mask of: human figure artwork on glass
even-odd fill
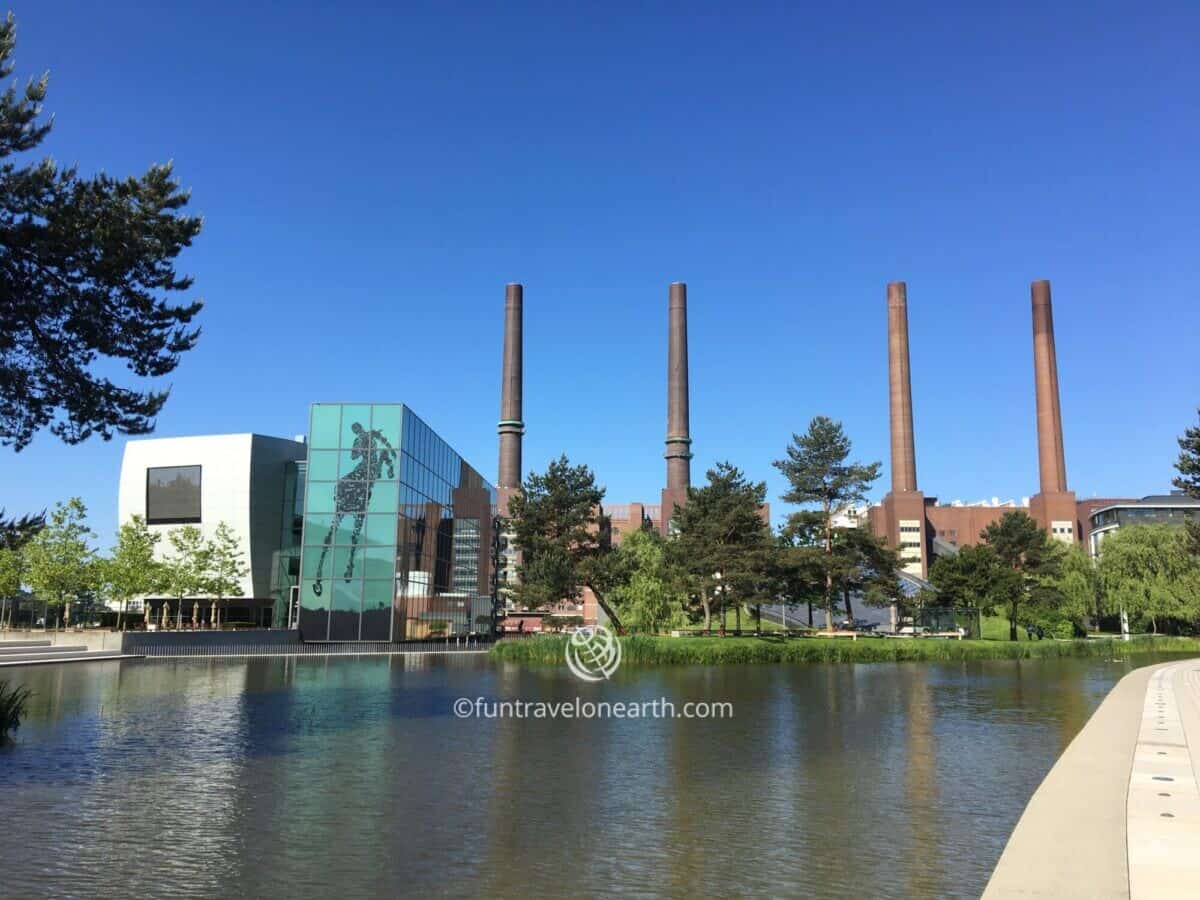
[[[346,583],[353,579],[356,548],[362,533],[374,482],[379,480],[385,468],[387,480],[395,479],[396,450],[379,430],[368,431],[357,421],[350,426],[356,436],[350,453],[352,459],[361,459],[355,468],[337,480],[334,518],[323,544],[317,567],[316,579],[313,585],[313,593],[319,597],[323,592],[323,565],[337,530],[344,517],[353,515],[353,529],[351,537],[351,548],[344,576]]]

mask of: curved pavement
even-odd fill
[[[1200,658],[1139,669],[1124,677],[1111,691],[1038,788],[1021,817],[985,890],[984,898],[1116,898],[1136,900],[1200,897]]]

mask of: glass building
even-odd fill
[[[1188,496],[1179,490],[1167,495],[1154,495],[1130,502],[1119,502],[1096,510],[1090,517],[1089,544],[1088,548],[1091,556],[1096,557],[1100,556],[1102,543],[1109,534],[1123,526],[1130,525],[1164,525],[1183,528],[1189,520],[1200,517],[1200,500]]]
[[[274,555],[272,561],[270,587],[273,604],[272,628],[292,628],[297,621],[300,565],[302,542],[303,516],[307,463],[301,460],[287,463],[284,470],[283,502],[280,527],[280,548]]]
[[[408,408],[399,404],[321,404],[311,406],[307,464],[302,483],[304,493],[299,595],[299,627],[304,641],[404,641],[491,630],[493,611],[493,543],[496,490]]]

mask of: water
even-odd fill
[[[647,896],[978,897],[1029,795],[1105,694],[1133,664],[1098,660],[628,669],[601,686],[577,683],[566,671],[521,669],[479,656],[137,661],[9,669],[0,678],[29,685],[36,695],[15,743],[0,750],[0,893],[5,896],[349,898],[372,895],[521,897],[632,894]],[[733,720],[459,720],[450,709],[458,696],[568,701],[576,696],[594,700],[720,700],[734,703]]]

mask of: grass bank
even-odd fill
[[[1118,640],[1018,641],[907,639],[862,638],[858,640],[821,638],[786,638],[768,635],[732,638],[631,636],[622,638],[624,665],[700,665],[776,663],[915,661],[950,661],[1068,657],[1124,657],[1133,653],[1156,652],[1200,654],[1200,640],[1185,638],[1142,638],[1127,642]],[[528,665],[564,665],[564,636],[540,636],[500,641],[491,651],[493,658]]]

